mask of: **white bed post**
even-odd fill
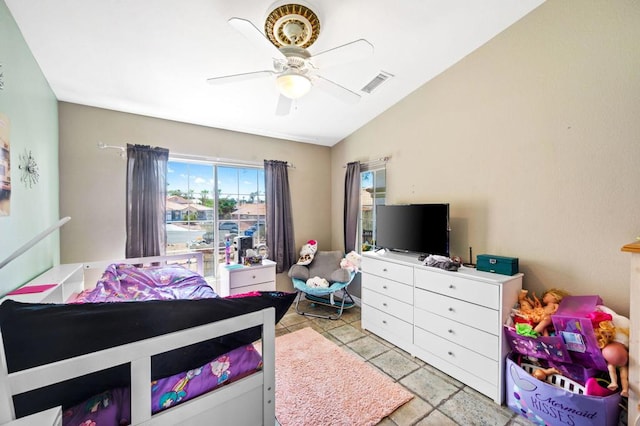
[[[275,417],[275,308],[264,309],[262,345],[263,365],[263,375],[264,379],[263,390],[263,425],[275,425]]]
[[[151,419],[152,406],[151,395],[151,356],[145,356],[131,361],[130,369],[131,371],[131,390],[130,394],[131,402],[131,425],[141,424]]]
[[[11,390],[10,388],[8,376],[8,369],[6,361],[6,357],[3,348],[4,346],[1,332],[0,334],[0,424],[7,423],[15,419],[15,414]]]

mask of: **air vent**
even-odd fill
[[[393,76],[392,74],[382,71],[377,75],[371,81],[362,88],[361,91],[371,94],[374,90],[388,79]]]

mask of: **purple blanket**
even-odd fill
[[[108,266],[94,289],[82,291],[72,303],[89,303],[135,301],[214,298],[218,296],[215,291],[210,287],[202,276],[179,265],[172,265],[141,268],[126,264],[112,264]]]
[[[260,355],[251,344],[231,351],[198,368],[155,381],[151,383],[152,409],[153,414],[205,393],[219,386],[232,382],[260,369],[262,365],[262,360]],[[65,410],[63,416],[63,426],[101,426],[128,425],[130,421],[130,388],[117,388],[97,395],[80,404]]]

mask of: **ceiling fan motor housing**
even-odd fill
[[[316,14],[309,7],[299,4],[284,4],[271,11],[267,17],[265,23],[265,32],[270,41],[278,48],[285,46],[297,46],[305,49],[312,45],[319,36],[320,28],[320,22]]]

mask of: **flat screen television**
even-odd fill
[[[379,205],[376,209],[376,247],[396,251],[449,256],[449,204],[412,204],[410,205]]]

